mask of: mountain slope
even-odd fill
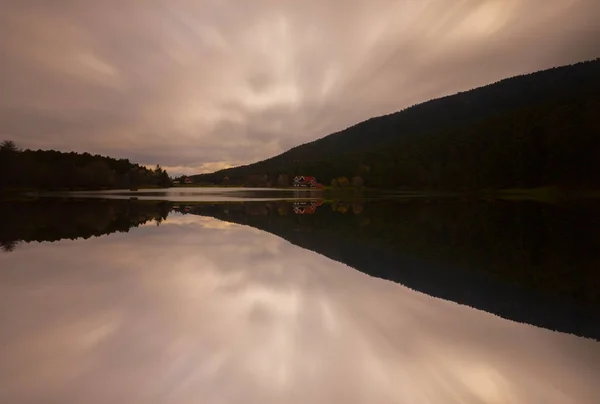
[[[317,176],[324,184],[338,177],[360,175],[368,186],[397,187],[416,189],[468,189],[550,186],[600,187],[600,112],[600,59],[592,61],[548,70],[503,80],[494,84],[416,105],[399,112],[371,119],[320,139],[294,148],[278,156],[253,164],[195,176],[196,181],[222,183],[226,176],[231,183],[243,183],[253,176],[259,176],[274,184],[281,173],[290,176],[301,174]]]

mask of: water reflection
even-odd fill
[[[422,292],[490,312],[508,319],[600,340],[600,275],[597,270],[600,263],[600,209],[594,206],[550,206],[532,203],[471,203],[451,200],[423,202],[418,200],[336,201],[310,200],[224,203],[81,199],[64,201],[49,199],[15,205],[5,204],[5,220],[0,230],[0,240],[5,251],[14,251],[20,241],[52,241],[127,231],[132,227],[152,221],[158,225],[166,218],[169,211],[216,218],[233,223],[246,224],[278,235],[298,246],[312,250],[370,275],[394,281]]]
[[[305,189],[280,188],[255,188],[221,187],[180,187],[164,189],[141,189],[136,191],[124,190],[86,191],[51,193],[45,195],[50,196],[83,197],[89,198],[108,199],[124,199],[134,197],[140,200],[191,202],[214,202],[245,201],[249,200],[260,201],[285,200],[294,199],[319,198],[323,196],[322,190],[303,188]]]
[[[416,290],[491,312],[508,319],[584,336],[600,339],[600,274],[597,269],[600,265],[600,209],[596,206],[550,206],[533,203],[485,203],[448,200],[426,203],[414,200],[396,201],[345,202],[335,201],[318,208],[293,207],[281,202],[253,204],[197,205],[181,212],[215,217],[230,222],[250,225],[280,236],[297,245],[317,252],[367,274],[395,281]]]
[[[63,199],[50,198],[41,200],[27,201],[16,203],[0,202],[0,211],[2,215],[2,226],[0,226],[0,245],[5,252],[12,252],[20,242],[30,242],[55,241],[63,239],[87,238],[117,232],[125,232],[132,228],[153,220],[159,223],[167,217],[173,205],[167,202],[141,202],[134,200],[117,200]]]
[[[0,358],[0,402],[171,403],[515,403],[594,403],[600,393],[596,375],[600,374],[600,344],[594,341],[507,321],[483,312],[418,293],[397,284],[364,275],[344,265],[253,228],[194,215],[171,214],[159,227],[149,223],[122,233],[92,239],[21,245],[13,253],[0,255]]]

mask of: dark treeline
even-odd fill
[[[367,186],[427,190],[472,190],[555,186],[569,188],[600,188],[600,59],[548,70],[503,80],[494,84],[423,103],[389,115],[373,118],[318,140],[294,148],[280,155],[251,165],[222,170],[214,173],[194,176],[196,182],[217,184],[282,185],[295,175],[310,175],[327,185],[338,182],[340,178],[355,179]]]
[[[404,202],[337,202],[319,207],[314,214],[296,215],[290,203],[280,202],[192,206],[187,212],[252,226],[277,235],[301,247],[309,249],[370,275],[398,282],[415,290],[494,313],[508,319],[600,339],[600,211],[597,206],[561,206],[548,204],[496,202],[492,203],[443,200],[428,202],[408,200]]]
[[[0,146],[0,191],[10,189],[69,190],[107,189],[122,188],[134,188],[150,186],[168,187],[172,185],[168,173],[159,166],[152,169],[131,162],[127,159],[118,159],[86,153],[62,152],[51,150],[19,150],[12,141],[4,141]]]
[[[61,200],[57,198],[48,198],[41,200],[22,202],[0,202],[0,210],[2,214],[0,229],[0,247],[7,252],[14,250],[22,242],[32,242],[57,241],[63,239],[69,239],[88,238],[118,232],[127,232],[130,228],[138,226],[152,220],[158,223],[167,218],[172,204],[165,202],[157,202],[130,200],[99,200],[95,199],[69,200]]]

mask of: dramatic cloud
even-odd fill
[[[106,0],[3,0],[0,9],[0,138],[15,140],[21,147],[85,151],[124,157],[146,164],[162,163],[174,173],[207,171],[269,157],[295,145],[318,138],[376,115],[389,113],[421,101],[492,82],[505,77],[600,56],[600,3],[596,0],[358,0],[300,1],[268,0],[229,1],[207,0]]]

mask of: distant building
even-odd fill
[[[185,177],[184,179],[184,183],[187,184],[192,184],[192,180],[188,177]]]
[[[317,182],[315,177],[311,176],[296,176],[293,180],[293,187],[317,188],[322,188],[323,186]]]

